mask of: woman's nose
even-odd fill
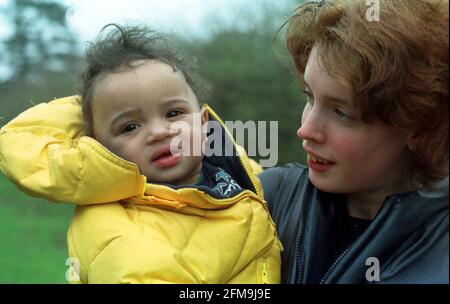
[[[301,126],[297,131],[297,136],[301,139],[315,142],[319,144],[324,142],[326,137],[325,130],[326,128],[325,123],[320,116],[320,114],[313,110],[305,111],[302,116]]]

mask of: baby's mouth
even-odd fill
[[[171,153],[170,146],[168,145],[160,148],[155,151],[151,158],[152,163],[153,162],[160,159],[165,158],[172,155]]]
[[[179,154],[172,154],[170,149],[170,145],[167,145],[156,150],[155,152],[151,158],[151,162],[157,166],[158,167],[164,168],[171,167],[177,164],[179,160],[181,155]]]

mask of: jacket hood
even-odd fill
[[[71,96],[35,106],[24,112],[0,129],[0,170],[22,190],[31,195],[59,202],[72,202],[78,204],[98,204],[124,200],[130,200],[138,204],[164,205],[179,209],[190,203],[182,199],[188,192],[184,188],[147,183],[146,177],[141,175],[137,165],[115,155],[94,139],[85,135],[85,126],[82,115],[79,96]],[[253,170],[262,171],[258,164],[249,159],[242,148],[236,145],[219,116],[206,104],[210,119],[219,122],[223,129],[223,139],[233,142],[233,149],[239,152],[238,156],[227,158],[210,156],[210,160],[230,172],[242,185],[256,196],[262,199],[262,189],[257,178],[255,178]],[[211,207],[211,201],[202,198],[206,193],[197,189],[197,194],[198,207],[209,208],[217,208],[226,203],[234,203],[233,199],[214,200],[219,204]],[[181,200],[173,200],[174,196]],[[192,193],[192,186],[188,189]]]

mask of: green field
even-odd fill
[[[67,257],[66,233],[75,206],[68,204],[58,204],[28,196],[17,189],[4,175],[0,173],[0,283],[66,283],[65,275],[67,268],[65,264]]]

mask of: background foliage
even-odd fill
[[[256,3],[252,10],[242,10],[237,13],[234,20],[217,20],[211,15],[211,28],[206,38],[173,37],[182,54],[189,60],[196,60],[200,72],[209,82],[212,88],[208,100],[203,100],[212,106],[224,120],[257,121],[279,121],[278,154],[278,165],[293,161],[304,162],[304,155],[295,133],[299,125],[303,100],[295,78],[294,65],[285,48],[283,31],[277,32],[297,3],[287,0],[282,8],[274,11],[266,2]],[[32,0],[14,0],[9,6],[0,8],[0,18],[7,20],[12,33],[0,41],[0,65],[7,68],[0,79],[0,127],[32,105],[76,93],[78,76],[84,64],[82,45],[75,33],[68,28],[66,21],[67,7],[58,1]],[[66,233],[74,207],[69,204],[57,204],[28,196],[20,191],[0,173],[0,223],[3,228],[0,232],[0,283],[65,283],[66,260],[67,256]]]

